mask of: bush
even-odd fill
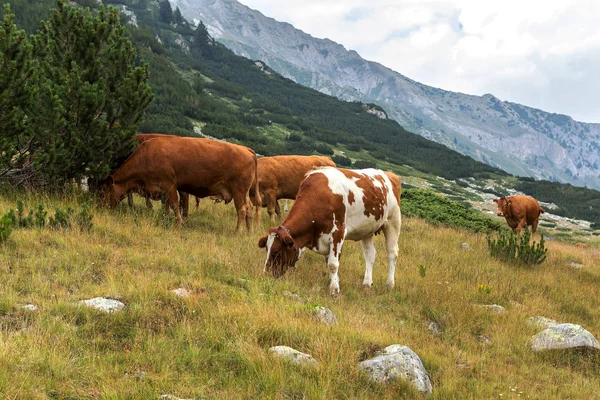
[[[353,163],[353,168],[360,169],[372,168],[376,168],[376,164],[374,162],[366,160],[358,160]]]
[[[65,212],[59,208],[55,208],[55,215],[50,217],[49,222],[49,226],[54,229],[62,229],[67,228],[71,226],[71,222],[70,218],[74,210],[69,206]]]
[[[531,234],[527,229],[519,236],[509,231],[501,231],[494,237],[488,234],[487,241],[491,256],[513,264],[532,265],[540,264],[545,260],[548,251],[545,247],[543,235],[540,241],[537,245],[535,241],[530,244]]]
[[[13,219],[8,213],[3,215],[0,219],[0,243],[4,243],[12,232],[13,223]]]
[[[91,212],[88,202],[84,202],[82,205],[82,209],[77,216],[77,220],[79,227],[83,230],[89,231],[94,226],[92,221],[93,215]]]
[[[352,166],[352,161],[347,157],[339,155],[335,155],[331,157],[334,162],[339,166],[348,167]]]

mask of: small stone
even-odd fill
[[[426,393],[431,393],[433,389],[429,376],[417,354],[408,347],[396,344],[387,347],[383,350],[383,354],[368,360],[363,361],[359,363],[359,367],[367,372],[373,381],[383,383],[398,378],[411,382],[419,391]]]
[[[430,322],[428,326],[428,330],[432,332],[435,336],[440,335],[441,331],[437,323],[433,322]]]
[[[304,303],[304,299],[298,295],[290,292],[286,290],[282,292],[282,295],[291,299],[299,302]]]
[[[184,288],[178,288],[171,291],[173,293],[177,296],[181,298],[186,298],[190,296],[191,294],[191,292]]]
[[[569,265],[573,267],[573,268],[580,269],[583,267],[583,264],[580,263],[576,261],[570,261]]]
[[[269,348],[269,352],[274,356],[280,358],[289,362],[293,364],[304,365],[316,365],[317,361],[310,355],[305,353],[300,352],[294,349],[287,346],[277,346]]]
[[[536,351],[558,349],[567,349],[583,347],[598,349],[600,350],[600,345],[596,338],[589,332],[579,325],[575,324],[564,323],[550,327],[536,334],[532,339],[531,346],[532,350]]]
[[[137,380],[144,380],[147,374],[145,371],[136,371],[134,375]]]
[[[483,335],[479,335],[477,338],[478,342],[479,342],[484,345],[489,345],[493,342],[490,339]]]
[[[462,242],[460,246],[463,250],[467,251],[471,249],[469,245],[469,244],[466,243],[466,242]]]
[[[503,313],[507,310],[505,308],[499,305],[494,304],[490,305],[476,305],[478,304],[474,305],[479,308],[483,308],[491,311],[497,313]]]
[[[37,310],[38,308],[38,307],[32,304],[28,304],[21,307],[21,308],[32,312]]]
[[[101,297],[89,299],[87,300],[83,300],[80,302],[88,307],[91,307],[101,311],[108,312],[114,312],[119,311],[125,307],[125,304],[117,300]]]
[[[528,322],[533,325],[541,329],[546,329],[555,326],[559,324],[557,321],[541,316],[536,316],[528,318]]]
[[[160,399],[163,400],[191,400],[193,399],[188,399],[180,398],[176,396],[169,394],[164,394],[160,396]]]
[[[337,323],[337,319],[331,310],[322,306],[318,306],[313,309],[313,318],[316,322],[320,322],[326,325],[333,325]]]

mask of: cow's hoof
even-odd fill
[[[388,289],[393,289],[395,287],[395,283],[393,282],[388,282],[390,281],[386,282],[386,285]]]
[[[338,297],[340,293],[340,289],[338,288],[331,288],[330,291],[331,296],[334,297]]]
[[[362,286],[363,289],[371,289],[372,287],[372,283],[363,283]]]

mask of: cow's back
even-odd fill
[[[277,198],[285,198],[294,199],[296,196],[301,183],[309,172],[316,168],[327,166],[331,166],[335,167],[335,163],[328,157],[322,156],[273,156],[258,159],[258,168],[260,187],[261,192],[269,190],[277,190]]]

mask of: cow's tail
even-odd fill
[[[255,212],[255,219],[258,227],[260,223],[261,210],[262,206],[262,199],[260,195],[259,189],[258,166],[256,154],[253,151],[255,169],[254,174],[254,188],[255,192],[253,202],[254,200]]]
[[[540,207],[539,208],[539,214],[537,215],[541,215],[541,214],[545,213],[544,209]]]

